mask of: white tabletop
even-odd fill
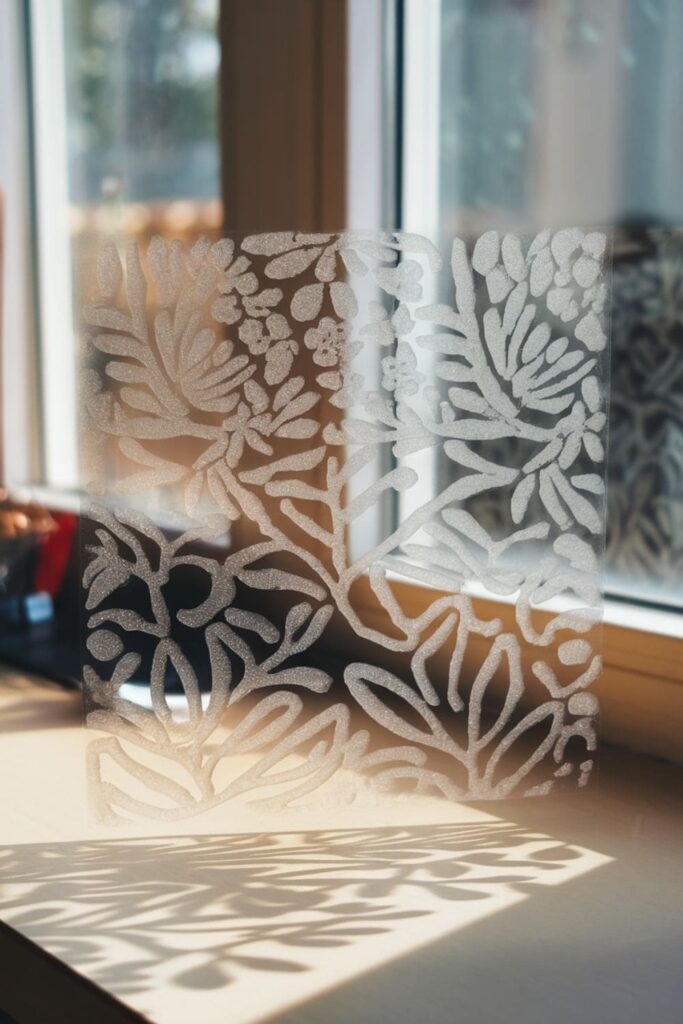
[[[0,919],[125,1004],[159,1024],[248,1024],[265,1019],[290,1024],[497,1022],[535,1024],[679,1023],[683,1018],[683,814],[683,773],[674,767],[624,753],[605,751],[598,789],[578,796],[452,807],[435,817],[432,802],[408,817],[353,816],[332,806],[323,816],[279,818],[256,832],[224,807],[211,818],[171,829],[93,826],[86,809],[85,746],[79,695],[7,672],[0,677]]]

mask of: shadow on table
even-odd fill
[[[161,962],[165,978],[180,986],[203,989],[221,988],[248,972],[303,972],[314,970],[333,951],[358,946],[361,968],[369,950],[376,959],[383,937],[411,945],[410,934],[420,923],[429,942],[429,922],[447,916],[450,928],[456,926],[460,914],[454,904],[496,904],[501,895],[523,894],[573,866],[581,870],[582,851],[521,826],[493,820],[485,823],[423,827],[115,840],[9,847],[0,853],[3,919],[105,988],[113,987],[119,996],[145,992]]]

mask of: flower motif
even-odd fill
[[[417,363],[415,355],[410,346],[404,342],[400,342],[397,347],[396,355],[383,358],[381,364],[383,373],[382,386],[388,390],[393,391],[397,398],[402,398],[416,393],[420,382],[424,379],[424,375],[417,371]]]
[[[294,357],[299,352],[299,344],[290,336],[291,330],[287,320],[282,314],[272,313],[266,317],[265,323],[256,319],[246,319],[239,329],[239,337],[246,345],[252,355],[266,355],[266,365],[264,373],[266,383],[273,385],[281,383],[291,370]]]
[[[383,346],[392,345],[396,339],[410,334],[415,325],[405,304],[400,303],[394,313],[390,315],[384,306],[377,302],[370,302],[368,305],[371,322],[362,328],[360,332],[361,336],[370,339]]]
[[[318,366],[329,367],[338,365],[345,351],[349,329],[347,324],[338,322],[330,317],[323,317],[317,327],[307,329],[304,340],[306,347],[313,351],[313,360]]]
[[[266,353],[272,343],[288,338],[291,332],[287,319],[281,314],[273,313],[266,317],[265,324],[261,321],[256,319],[246,319],[239,329],[239,337],[246,345],[252,355],[261,355]]]

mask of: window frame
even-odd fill
[[[25,0],[7,0],[0,8],[0,121],[0,190],[4,198],[0,242],[3,248],[2,319],[0,326],[0,400],[2,404],[0,430],[2,485],[8,487],[22,486],[42,478],[41,425],[35,396],[38,371],[37,318],[35,303],[35,264],[33,242],[33,200],[31,184],[31,98],[26,86],[30,79],[27,15]]]

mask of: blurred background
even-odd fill
[[[670,609],[683,606],[683,358],[683,121],[679,115],[683,93],[683,4],[676,0],[301,0],[3,0],[0,4],[0,187],[4,194],[4,259],[3,472],[5,484],[40,484],[65,505],[79,487],[77,383],[79,284],[90,241],[104,231],[126,235],[195,238],[204,231],[319,230],[385,227],[422,231],[445,247],[453,234],[475,235],[490,227],[529,232],[541,226],[601,226],[614,230],[607,588],[614,599]]]

